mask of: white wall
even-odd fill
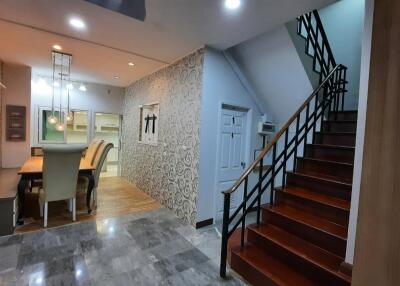
[[[337,63],[342,64],[348,67],[347,79],[349,83],[347,87],[348,91],[346,98],[345,105],[346,109],[356,109],[359,91],[361,56],[361,49],[363,29],[365,0],[342,0],[320,10],[319,11],[327,36]]]
[[[2,153],[1,151],[2,159],[2,168],[16,168],[21,166],[30,155],[30,106],[31,102],[30,98],[31,90],[31,67],[26,66],[4,63],[3,68],[3,83],[6,85],[7,89],[3,90],[2,97]],[[6,105],[21,105],[26,107],[26,140],[23,142],[6,142],[5,131],[6,122],[5,118],[6,114]]]
[[[256,105],[242,85],[239,79],[222,53],[213,49],[207,48],[205,54],[203,76],[203,86],[201,118],[200,137],[199,190],[196,204],[198,213],[197,217],[197,221],[201,221],[214,217],[214,201],[216,189],[216,180],[217,148],[219,113],[222,104],[228,104],[249,109],[250,129],[250,140],[247,147],[249,147],[246,155],[247,167],[253,160],[253,153],[255,149],[260,149],[262,143],[261,138],[257,133],[257,125],[261,117]]]
[[[239,45],[232,49],[232,53],[256,91],[264,105],[264,107],[273,118],[278,127],[283,126],[287,121],[301,105],[304,101],[313,91],[310,81],[307,75],[294,45],[285,26],[281,26],[273,31],[269,32]]]
[[[74,88],[70,93],[70,105],[71,109],[89,111],[90,125],[89,130],[93,130],[95,112],[102,112],[107,113],[122,114],[122,107],[125,89],[123,88],[91,83],[84,83],[87,89],[86,93],[78,89],[79,85],[78,83],[74,83]],[[31,105],[32,111],[32,137],[31,142],[32,146],[38,145],[38,107],[51,107],[52,95],[51,83],[53,79],[38,76],[34,76],[32,79],[32,101]],[[40,78],[44,79],[48,85],[36,87]],[[59,104],[59,93],[56,91],[55,103],[57,108]],[[63,108],[67,108],[67,97],[63,94]],[[90,134],[89,141],[93,136],[95,134]]]
[[[354,166],[353,183],[351,203],[346,256],[345,261],[348,263],[353,264],[356,233],[356,229],[358,214],[358,210],[360,189],[362,168],[363,152],[365,127],[368,91],[370,60],[371,50],[372,30],[373,18],[374,0],[366,0],[365,5],[365,19],[362,46],[361,68],[359,102],[358,109],[358,116],[356,140],[356,145]]]

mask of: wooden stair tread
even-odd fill
[[[320,181],[323,181],[329,183],[341,185],[344,187],[350,188],[351,190],[352,184],[350,183],[348,183],[336,180],[333,177],[332,179],[323,177],[316,175],[311,175],[298,172],[289,172],[289,171],[286,173],[291,173],[295,175],[304,177],[309,178]]]
[[[307,172],[307,173],[300,171],[296,171],[296,174],[298,174],[314,178],[324,179],[326,181],[332,182],[343,183],[348,185],[352,185],[350,181],[343,180],[342,178],[335,176],[327,174],[323,174],[315,172]]]
[[[333,149],[338,149],[354,151],[355,149],[355,147],[353,146],[344,146],[338,145],[322,144],[308,144],[306,145],[313,146],[320,148]]]
[[[306,157],[296,157],[303,160],[312,161],[321,162],[330,164],[334,164],[340,166],[340,165],[345,166],[353,166],[353,164],[345,162],[341,162],[329,160],[321,159]]]
[[[319,230],[329,234],[343,240],[347,240],[347,228],[339,225],[317,216],[305,211],[300,210],[283,204],[272,206],[268,205],[264,205],[263,208],[265,208],[272,212],[298,222]]]
[[[316,192],[310,191],[306,189],[293,186],[288,186],[283,189],[279,188],[276,190],[283,192],[296,196],[322,204],[331,206],[342,209],[348,211],[350,210],[350,202],[342,199]]]
[[[308,279],[304,276],[277,259],[269,255],[263,250],[255,246],[248,243],[243,249],[239,247],[232,250],[232,254],[237,256],[247,263],[253,268],[262,273],[266,276],[270,278],[276,285],[285,286],[291,286],[295,285],[300,286],[317,286],[318,284]],[[260,280],[260,286],[262,283]]]
[[[356,136],[356,133],[354,132],[338,132],[322,131],[318,131],[314,133],[317,134],[330,135],[345,136]]]
[[[335,275],[346,281],[350,282],[350,278],[339,271],[340,265],[344,260],[340,257],[327,251],[282,229],[269,224],[262,224],[260,225],[251,225],[247,227],[251,230],[255,232],[259,235],[269,240],[290,252],[304,259],[318,267]]]
[[[357,123],[357,120],[334,120],[328,119],[330,120],[324,120],[324,122],[333,123]]]

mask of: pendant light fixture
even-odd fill
[[[68,122],[72,120],[72,117],[70,109],[70,86],[72,86],[71,81],[71,74],[70,76],[71,69],[72,57],[71,55],[53,51],[52,54],[53,64],[53,68],[52,105],[51,114],[48,118],[48,122],[51,124],[55,124],[55,129],[61,132],[65,130],[65,126],[64,113],[62,107],[62,103],[64,88],[66,88],[67,96],[67,107],[66,118]],[[55,99],[56,87],[59,91],[59,103],[58,116],[56,116],[55,107]],[[59,78],[56,78],[56,75],[59,75]],[[69,72],[66,74],[63,72]]]
[[[71,62],[71,58],[69,58],[68,63],[68,83],[69,81],[67,88],[67,122],[71,122],[73,120],[73,116],[71,111],[70,110],[70,91],[72,87],[72,85],[70,75]]]
[[[56,130],[59,131],[64,131],[64,124],[62,116],[62,101],[63,83],[63,68],[64,58],[64,54],[61,54],[61,58],[60,75],[60,87],[59,106],[58,121],[55,126]]]
[[[55,115],[54,107],[55,99],[55,86],[57,82],[56,82],[55,78],[56,60],[55,58],[56,56],[54,52],[52,55],[52,64],[53,68],[52,79],[52,105],[51,114],[48,118],[48,122],[51,124],[56,124],[57,122],[57,118]]]

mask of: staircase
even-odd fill
[[[346,67],[336,64],[318,14],[315,10],[299,18],[299,33],[306,41],[306,53],[312,57],[314,62],[313,70],[320,75],[320,84],[317,88],[282,128],[230,190],[224,192],[224,211],[223,220],[220,276],[225,277],[227,259],[233,269],[254,285],[313,285],[334,286],[351,285],[351,277],[341,268],[345,256],[352,184],[357,118],[357,111],[345,111],[344,106],[346,87]],[[239,190],[243,190],[243,201],[233,213],[230,207],[231,194]],[[256,210],[256,223],[248,225],[246,219],[250,212]],[[259,170],[257,183],[250,187],[251,177],[255,170]],[[264,164],[271,165],[266,170]]]
[[[345,255],[353,170],[357,111],[331,112],[329,119],[324,120],[322,131],[314,133],[314,144],[307,144],[304,157],[297,157],[295,170],[287,173],[287,181],[285,187],[276,188],[276,197],[274,205],[263,205],[261,224],[247,226],[245,247],[241,247],[239,240],[234,237],[239,235],[239,230],[234,234],[230,242],[231,258],[231,267],[254,285],[351,285],[351,278],[339,270]]]

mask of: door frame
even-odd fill
[[[245,150],[245,154],[244,159],[246,166],[244,170],[248,167],[250,163],[251,145],[252,109],[248,106],[227,101],[221,101],[218,105],[218,111],[217,134],[216,142],[217,144],[216,159],[214,169],[215,176],[213,198],[213,219],[215,223],[218,219],[217,214],[217,207],[218,203],[217,200],[217,196],[219,181],[219,169],[218,167],[220,163],[221,139],[220,136],[221,130],[222,114],[222,110],[230,108],[233,110],[237,110],[246,113],[246,119]]]

